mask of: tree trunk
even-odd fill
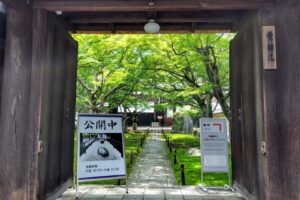
[[[212,105],[212,101],[213,95],[211,94],[207,94],[206,97],[206,113],[207,117],[212,118],[213,116]]]
[[[123,120],[123,131],[125,134],[128,130],[128,120],[127,107],[124,106],[123,109],[124,107]]]
[[[209,60],[211,59],[210,56],[213,56],[214,59],[216,59],[215,57],[215,53],[213,48],[209,49],[211,50],[207,49],[203,55],[205,55],[205,59],[206,65],[205,67],[207,76],[208,76],[209,82],[211,82],[213,89],[213,94],[218,101],[221,107],[224,114],[227,118],[229,121],[230,119],[230,110],[229,106],[226,101],[226,97],[224,95],[220,79],[219,74],[219,70],[215,60]]]

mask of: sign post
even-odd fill
[[[104,115],[82,114],[78,114],[78,135],[77,142],[78,140],[77,151],[77,180],[76,197],[78,197],[78,190],[79,182],[84,182],[97,180],[118,179],[127,179],[126,172],[125,147],[122,124],[122,115]],[[126,182],[126,191],[128,194],[127,180]]]
[[[204,185],[204,173],[209,172],[224,173],[228,173],[228,184],[231,185],[231,181],[228,157],[227,127],[226,119],[200,118],[200,136],[201,158],[202,167],[201,174],[201,179],[202,185],[200,186],[203,190],[208,191]],[[229,188],[229,185],[225,185],[226,188]]]

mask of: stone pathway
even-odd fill
[[[129,183],[129,187],[128,194],[126,194],[126,186],[112,186],[90,185],[79,186],[79,199],[84,200],[244,200],[239,193],[222,190],[217,190],[205,192],[197,186],[178,186],[174,174],[167,156],[166,149],[163,141],[158,133],[153,133],[151,139],[148,139],[140,156],[134,167],[134,169],[128,179]],[[75,199],[76,195],[75,189],[70,189],[64,193],[62,197],[56,200],[71,200]]]
[[[187,186],[183,187],[179,186],[168,187],[129,187],[129,192],[127,195],[125,186],[104,186],[88,185],[80,186],[79,195],[79,200],[244,200],[238,193],[226,191],[215,191],[203,192],[199,187],[195,186]],[[76,195],[75,189],[71,189],[64,193],[63,197],[56,200],[74,200]]]
[[[130,176],[128,179],[129,183],[129,187],[133,187],[137,186],[142,187],[164,187],[177,186],[176,178],[171,167],[170,162],[168,158],[164,142],[161,137],[161,134],[157,133],[152,133],[151,138],[146,141],[144,148],[138,160],[134,166]]]

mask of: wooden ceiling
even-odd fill
[[[78,32],[95,32],[93,31],[120,33],[137,33],[143,32],[143,25],[151,18],[156,19],[156,22],[160,24],[162,32],[196,32],[200,30],[231,30],[236,22],[244,15],[244,11],[237,11],[233,13],[226,11],[211,12],[207,11],[202,12],[196,11],[132,11],[134,12],[126,11],[121,12],[83,12],[79,15],[75,12],[64,12],[63,16]]]
[[[212,31],[213,32],[227,32],[234,31],[236,26],[246,13],[252,10],[274,6],[276,0],[36,0],[32,3],[34,8],[46,9],[50,11],[62,11],[61,15],[75,32],[84,33],[143,33],[143,26],[150,19],[154,19],[161,25],[161,33],[192,33]]]

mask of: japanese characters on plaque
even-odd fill
[[[85,130],[89,129],[94,130],[92,129],[98,130],[102,130],[106,131],[107,128],[111,128],[112,131],[114,128],[117,124],[117,122],[115,122],[112,120],[108,121],[104,120],[99,120],[95,122],[94,122],[90,120],[86,120],[84,124],[85,128],[84,128]]]
[[[262,37],[263,55],[263,68],[266,69],[277,69],[277,64],[276,45],[276,41],[275,26],[263,26],[262,29]]]
[[[120,179],[126,177],[126,170],[125,159],[124,144],[122,122],[122,115],[101,115],[79,114],[78,139],[77,173],[79,182],[103,179]]]

